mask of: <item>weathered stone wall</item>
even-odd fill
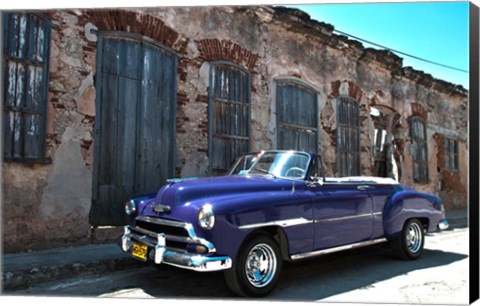
[[[210,61],[228,61],[244,66],[252,75],[251,150],[276,148],[276,132],[275,79],[291,78],[303,82],[318,91],[319,152],[323,155],[328,175],[336,175],[336,102],[338,96],[349,96],[359,103],[361,115],[361,170],[363,175],[373,175],[372,145],[373,141],[373,120],[369,112],[373,106],[389,114],[394,125],[391,131],[394,145],[393,155],[397,161],[400,182],[442,196],[448,208],[465,207],[468,165],[467,128],[467,96],[465,90],[402,66],[402,59],[389,52],[366,49],[358,42],[332,34],[333,26],[310,20],[303,12],[265,7],[169,7],[159,8],[118,10],[58,11],[46,12],[53,19],[47,126],[47,164],[4,163],[3,172],[4,245],[7,252],[89,242],[90,235],[89,213],[92,196],[92,176],[94,147],[96,51],[98,31],[124,31],[147,36],[173,49],[179,55],[178,72],[176,133],[176,176],[208,176],[208,94]],[[416,103],[426,111],[430,182],[423,184],[414,184],[408,119],[413,113],[412,106]],[[444,170],[442,134],[459,139],[459,172],[451,173]]]
[[[83,28],[78,23],[78,16],[71,12],[48,12],[53,21],[52,28],[49,85],[47,121],[47,164],[3,163],[3,183],[4,251],[9,252],[89,242],[89,215],[92,191],[93,138],[93,125],[95,114],[95,93],[93,85],[93,77],[95,70],[94,49],[90,49],[83,33]]]

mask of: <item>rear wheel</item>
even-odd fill
[[[250,240],[244,245],[231,269],[225,271],[225,277],[227,284],[233,292],[239,295],[244,296],[260,297],[269,294],[274,288],[279,278],[283,263],[279,248],[276,242],[269,235],[263,234]]]
[[[392,249],[395,255],[399,258],[405,260],[412,260],[416,259],[421,256],[423,252],[424,242],[424,231],[422,223],[416,219],[412,219],[406,222],[400,234],[397,238],[391,240],[390,243]]]

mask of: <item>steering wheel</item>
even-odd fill
[[[300,173],[300,176],[302,176],[306,175],[305,174],[305,170],[301,168],[297,167],[293,167],[289,169],[288,169],[285,174],[285,176],[289,177],[290,172],[297,171],[301,172]],[[295,177],[299,177],[299,176],[295,176]]]

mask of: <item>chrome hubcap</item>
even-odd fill
[[[277,260],[275,254],[273,250],[269,245],[265,244],[257,244],[252,248],[247,256],[245,268],[246,275],[249,283],[258,288],[266,286],[271,282],[275,275],[277,267]]]
[[[415,253],[416,253],[420,250],[422,243],[422,229],[417,223],[413,223],[411,224],[410,224],[407,230],[406,236],[406,240],[407,246],[410,252]]]

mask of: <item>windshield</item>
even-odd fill
[[[260,153],[251,153],[253,154],[248,154],[241,157],[237,160],[237,161],[231,168],[228,172],[228,175],[244,175],[248,173],[248,171],[251,167],[257,158],[259,154]]]
[[[284,152],[267,152],[260,156],[259,158],[248,172],[248,174],[267,174],[278,177],[293,179],[304,179],[306,174],[310,157],[308,154],[291,151]]]

